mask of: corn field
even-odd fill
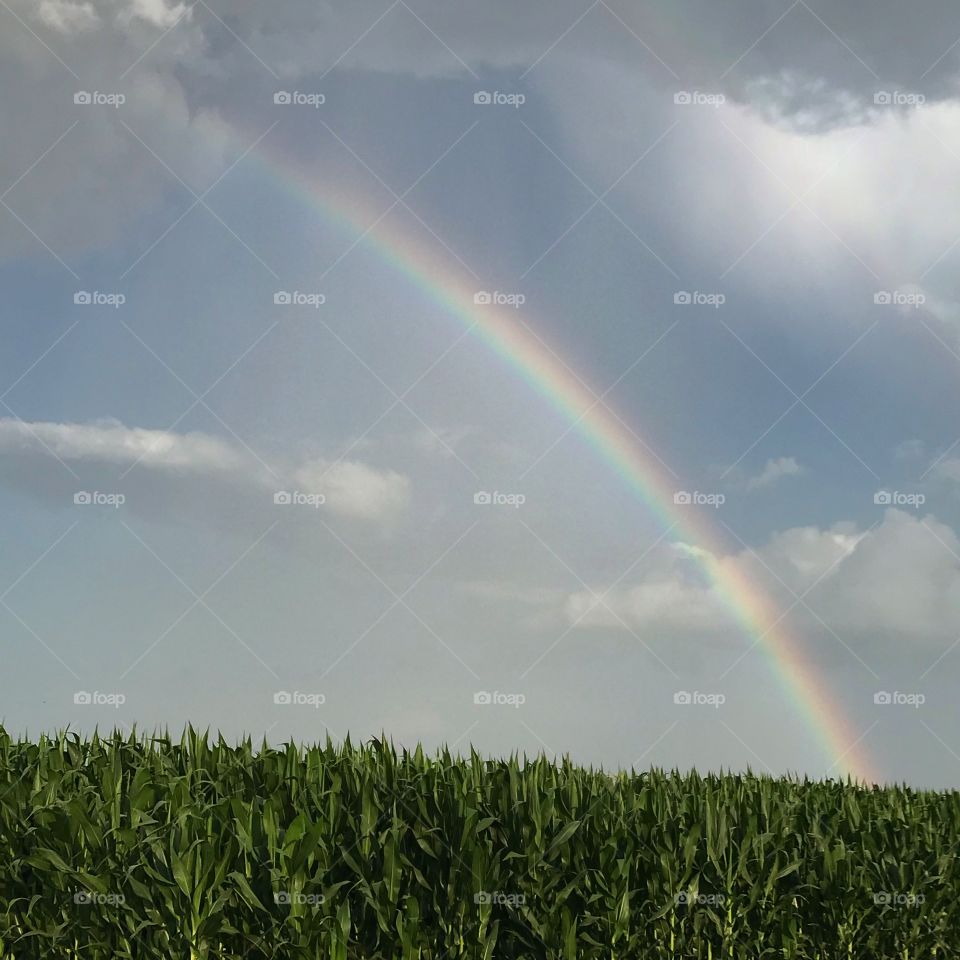
[[[717,958],[845,958],[951,958],[960,950],[959,794],[741,775],[704,776],[655,771],[612,774],[540,758],[495,760],[396,750],[385,742],[255,749],[249,740],[235,745],[189,729],[180,740],[139,735],[82,738],[71,733],[29,742],[0,730],[0,958],[211,960],[215,958],[404,958]]]

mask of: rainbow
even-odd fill
[[[633,428],[628,428],[539,337],[517,321],[515,310],[474,304],[475,286],[423,242],[389,224],[391,210],[374,210],[366,199],[331,195],[327,186],[290,159],[261,145],[253,156],[264,172],[354,239],[349,248],[367,243],[384,261],[479,338],[554,407],[616,473],[663,526],[684,543],[697,545],[690,553],[702,567],[712,588],[744,631],[765,652],[789,700],[794,704],[831,766],[862,782],[879,782],[861,745],[863,734],[855,732],[812,665],[804,656],[803,644],[787,631],[783,615],[737,564],[725,558],[720,539],[694,509],[674,504],[675,483]]]

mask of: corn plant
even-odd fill
[[[0,960],[47,958],[194,960],[293,958],[443,960],[460,957],[637,960],[668,957],[748,960],[913,960],[956,957],[960,936],[960,794],[744,775],[707,776],[657,770],[613,773],[537,758],[482,759],[395,749],[387,742],[271,746],[235,743],[188,728],[177,742],[167,735],[45,736],[35,742],[13,738],[0,728]]]

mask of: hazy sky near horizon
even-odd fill
[[[797,2],[553,3],[457,5],[405,0],[326,5],[100,0],[4,0],[0,5],[0,267],[5,335],[0,361],[0,505],[6,536],[0,559],[0,721],[13,731],[197,725],[273,739],[390,735],[399,743],[558,753],[609,766],[719,767],[838,775],[846,760],[828,753],[758,639],[739,627],[696,559],[700,543],[681,542],[528,378],[427,290],[452,278],[510,300],[517,321],[635,433],[677,486],[724,502],[693,508],[731,569],[743,570],[769,601],[855,738],[847,745],[883,778],[939,787],[960,784],[960,418],[960,9],[946,2]],[[397,258],[422,250],[430,267],[418,284],[375,242],[380,230],[395,238]],[[677,691],[704,693],[713,703],[675,704]],[[475,504],[478,491],[498,491],[511,503]],[[274,503],[281,490],[306,502]]]

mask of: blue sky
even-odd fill
[[[430,251],[438,276],[457,271],[481,288],[524,295],[516,318],[557,353],[651,447],[683,488],[724,495],[708,518],[729,563],[743,566],[770,597],[881,776],[927,785],[956,785],[960,729],[950,697],[960,665],[960,449],[956,416],[960,331],[956,283],[957,52],[960,12],[932,0],[909,19],[893,4],[744,3],[735,15],[700,2],[676,6],[554,3],[461,10],[434,2],[356,3],[337,13],[292,1],[278,9],[143,0],[11,2],[1,10],[0,108],[13,137],[0,157],[0,263],[7,337],[0,359],[0,502],[9,546],[0,556],[3,723],[12,730],[197,724],[273,738],[392,734],[399,742],[555,753],[612,766],[747,767],[836,775],[838,769],[784,691],[761,647],[736,627],[694,560],[558,412],[480,338],[385,260],[363,231],[384,211],[391,231]],[[296,187],[276,158],[309,171],[325,197],[373,212],[351,229]],[[522,507],[476,507],[475,491],[523,493]],[[723,694],[721,708],[675,705],[679,689]],[[323,294],[321,307],[274,305],[277,290]],[[273,103],[279,90],[324,95],[322,106]],[[522,706],[474,703],[478,690],[523,695]],[[275,506],[274,492],[295,489],[325,504]],[[924,697],[921,707],[874,703],[879,690]],[[73,502],[79,491],[123,496],[122,505]],[[121,305],[74,303],[79,291],[124,298]],[[73,102],[78,91],[123,98],[122,104]],[[523,102],[475,104],[477,91],[497,92]],[[723,301],[719,306],[675,303],[683,291]],[[279,691],[305,693],[312,703],[275,703]],[[113,695],[112,703],[75,703],[80,692]],[[876,504],[879,490],[900,493],[899,503]]]

